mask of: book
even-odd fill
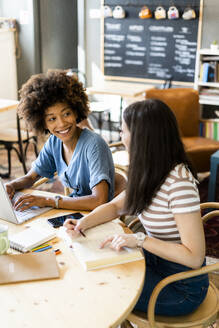
[[[207,63],[203,63],[203,69],[202,82],[208,82],[208,75],[209,67],[209,63],[205,62]]]
[[[59,269],[57,263],[55,254],[52,252],[46,252],[42,253],[34,253],[18,254],[0,255],[0,284],[28,281],[56,278],[60,277]]]
[[[86,271],[107,267],[130,262],[139,260],[144,259],[144,257],[141,250],[137,248],[132,248],[124,247],[124,249],[118,252],[112,249],[107,244],[104,248],[100,249],[100,243],[108,236],[124,233],[123,229],[118,223],[114,222],[108,222],[97,226],[85,231],[86,238],[80,236],[72,239],[68,234],[64,232],[64,239],[72,249],[75,255],[79,261]]]
[[[35,247],[36,247],[42,244],[55,237],[56,233],[54,231],[33,227],[29,227],[22,231],[11,236],[9,236],[10,247],[24,253],[29,251]]]
[[[216,62],[210,62],[209,65],[208,73],[207,82],[215,82],[216,78]]]

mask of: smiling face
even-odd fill
[[[77,115],[72,110],[67,103],[57,103],[52,106],[48,107],[45,112],[45,128],[49,130],[49,132],[57,137],[63,141],[63,143],[67,143],[72,141],[76,136],[77,126],[76,128],[77,121],[76,123]]]

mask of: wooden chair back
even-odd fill
[[[139,311],[133,311],[122,324],[121,328],[133,328],[131,323],[135,324],[140,328],[144,328],[148,327],[155,328],[172,328],[209,327],[213,327],[213,325],[216,321],[217,315],[219,308],[219,292],[216,286],[211,281],[210,283],[207,295],[205,299],[199,307],[195,311],[188,315],[178,316],[159,316],[155,315],[155,307],[158,295],[164,287],[173,282],[184,279],[212,272],[219,271],[219,261],[218,263],[207,265],[199,269],[192,269],[186,272],[179,273],[169,276],[158,283],[152,293],[149,302],[147,314]],[[215,216],[219,215],[219,210],[215,210],[207,213],[202,217],[203,223]],[[201,203],[201,209],[212,208],[219,209],[219,203]],[[129,228],[133,230],[135,226],[140,220],[137,218],[129,224]]]

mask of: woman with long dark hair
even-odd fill
[[[78,221],[73,220],[67,221],[65,225],[69,234],[73,237],[77,235],[81,229],[83,231],[89,228],[116,218],[122,213],[134,215],[138,215],[146,233],[124,234],[109,237],[101,243],[101,247],[108,245],[118,252],[123,246],[134,247],[142,247],[146,258],[146,275],[143,290],[135,308],[146,312],[150,296],[154,288],[159,281],[172,274],[200,267],[205,265],[205,241],[200,212],[200,202],[198,193],[196,175],[185,153],[174,114],[162,101],[151,99],[132,104],[124,110],[122,129],[122,140],[130,155],[129,176],[126,193],[125,191],[108,204],[102,205],[83,218]],[[156,313],[162,315],[180,315],[189,313],[196,309],[205,298],[209,284],[207,274],[173,283],[164,288],[158,298],[156,305]]]

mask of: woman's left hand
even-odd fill
[[[121,234],[119,235],[109,236],[101,243],[100,248],[102,248],[107,244],[109,243],[109,247],[116,250],[116,251],[120,251],[124,246],[132,248],[137,247],[137,240],[135,234]]]
[[[18,198],[14,204],[15,211],[16,210],[23,211],[33,206],[37,206],[42,207],[48,206],[46,202],[46,198],[42,196],[38,196],[30,194],[24,194]]]

